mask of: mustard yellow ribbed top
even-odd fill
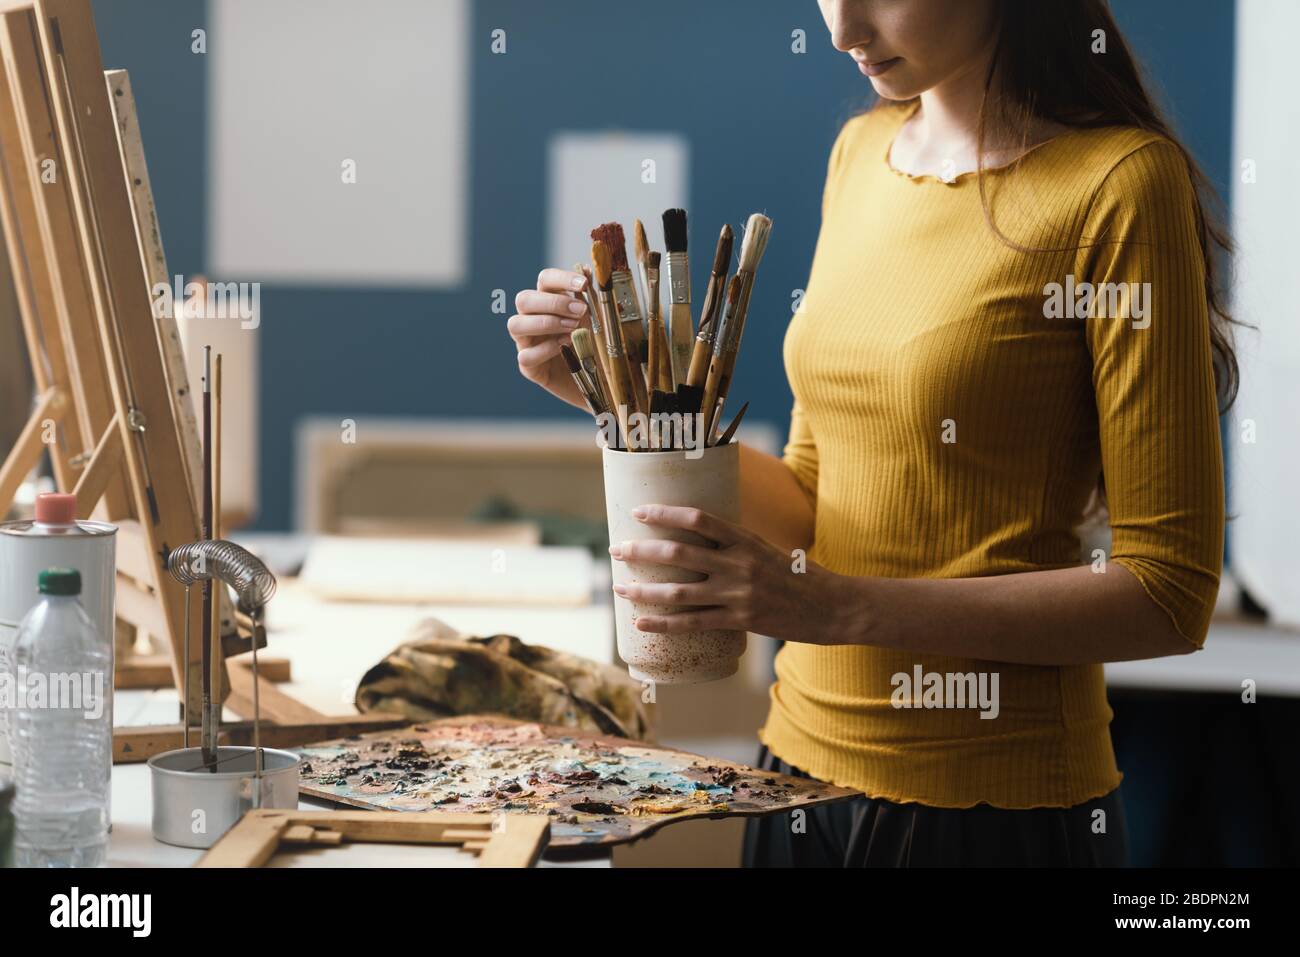
[[[1168,140],[1130,127],[1070,131],[1032,149],[1013,168],[985,170],[985,183],[999,228],[1028,252],[1000,243],[986,222],[974,173],[952,181],[901,174],[886,159],[895,134],[913,107],[888,106],[850,120],[831,153],[819,236],[808,288],[786,336],[785,359],[795,401],[785,460],[815,505],[817,530],[810,558],[836,572],[855,576],[959,578],[1061,568],[1081,564],[1077,527],[1098,477],[1104,474],[1114,544],[1106,560],[1130,570],[1190,643],[1203,643],[1217,590],[1223,542],[1222,458],[1193,188],[1182,156]],[[789,644],[780,651],[763,740],[777,756],[819,778],[889,800],[947,807],[1064,807],[1102,795],[1118,785],[1102,665],[1040,667],[854,646]],[[893,707],[894,675],[913,675],[918,664],[924,674],[998,673],[1000,714],[990,721],[974,709]],[[1091,319],[1083,282],[1103,285]]]

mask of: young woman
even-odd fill
[[[765,767],[860,789],[864,799],[815,811],[803,829],[780,817],[750,825],[745,855],[749,864],[970,864],[1121,865],[1126,842],[1102,663],[1194,652],[1204,641],[1217,590],[1225,525],[1218,409],[1233,396],[1236,371],[1211,260],[1221,236],[1208,225],[1198,193],[1204,179],[1154,108],[1105,0],[819,0],[835,47],[854,59],[882,102],[843,127],[830,157],[819,240],[804,302],[788,329],[784,355],[796,403],[783,459],[744,449],[742,526],[685,508],[649,507],[643,522],[700,532],[716,549],[654,541],[612,544],[613,558],[685,567],[708,576],[700,584],[619,587],[621,596],[688,607],[683,613],[639,619],[642,629],[671,633],[711,627],[739,628],[783,640],[763,739]],[[566,293],[581,288],[581,276],[548,268],[534,290],[521,291],[510,326],[522,374],[564,399],[581,404],[556,353],[585,310]],[[1113,537],[1110,552],[1082,558],[1078,532],[1091,504],[1104,503]],[[808,548],[806,573],[791,555]]]

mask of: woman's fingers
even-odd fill
[[[609,552],[614,559],[626,562],[631,561],[671,566],[706,574],[717,572],[724,562],[719,550],[667,540],[634,540],[610,545]]]
[[[741,627],[738,613],[732,609],[718,607],[663,615],[640,615],[636,621],[636,626],[639,631],[663,634],[680,634],[690,632],[718,629],[737,629]]]
[[[519,348],[517,358],[518,364],[522,370],[535,370],[545,365],[559,355],[561,343],[558,339],[548,339],[536,345]]]
[[[517,313],[532,315],[553,315],[573,319],[580,319],[586,316],[587,307],[584,299],[571,297],[565,294],[548,292],[532,289],[525,289],[517,293],[515,302]]]
[[[687,530],[724,545],[734,544],[744,538],[745,532],[741,528],[700,509],[676,506],[655,505],[640,506],[632,511],[633,517],[646,524]]]
[[[542,270],[538,277],[537,289],[546,292],[558,293],[563,292],[579,292],[584,289],[587,281],[586,276],[581,273],[557,268],[547,268]]]
[[[512,338],[523,347],[533,343],[520,340],[543,336],[554,336],[572,332],[580,326],[581,322],[578,318],[555,315],[523,315],[517,314],[510,317],[507,323],[507,329]]]
[[[637,583],[617,584],[613,586],[614,592],[623,598],[640,603],[676,606],[700,606],[717,607],[720,599],[725,599],[727,595],[720,595],[717,589],[706,582],[699,583]]]

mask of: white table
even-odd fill
[[[509,633],[528,641],[607,663],[614,660],[613,616],[609,603],[570,608],[514,606],[402,605],[319,602],[303,587],[291,580],[282,582],[268,614],[268,655],[289,659],[293,680],[279,687],[311,707],[331,715],[355,713],[353,694],[362,675],[407,638],[414,625],[428,617],[436,617],[465,633],[481,635]],[[191,867],[203,851],[169,846],[153,839],[151,831],[152,804],[149,771],[146,764],[114,765],[112,777],[112,832],[107,864],[116,867]],[[470,866],[473,858],[453,848],[428,849],[393,845],[357,845],[342,849],[314,849],[275,859],[275,866],[350,866],[427,867],[436,857],[439,866]],[[154,691],[119,691],[115,696],[115,722],[118,726],[177,723],[179,700],[174,688]],[[565,866],[609,866],[609,855],[579,862],[565,862]],[[302,801],[301,808],[319,808],[331,805]],[[226,712],[225,718],[236,721],[239,716]]]

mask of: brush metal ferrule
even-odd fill
[[[660,275],[659,270],[646,270],[647,316],[648,320],[659,319],[661,314],[660,305]]]
[[[640,306],[630,272],[624,271],[615,271],[612,275],[613,298],[619,320],[625,323],[632,322],[640,322],[642,318]]]
[[[598,340],[602,337],[602,320],[597,308],[595,296],[593,292],[594,286],[590,282],[583,293],[583,300],[587,306],[593,333]]]
[[[690,304],[691,298],[689,262],[688,252],[670,252],[665,255],[667,286],[670,305]]]
[[[606,290],[598,290],[596,294],[598,309],[603,315],[605,319],[604,328],[604,339],[607,355],[612,358],[621,358],[623,354],[620,334],[614,322],[614,303],[611,293]]]

